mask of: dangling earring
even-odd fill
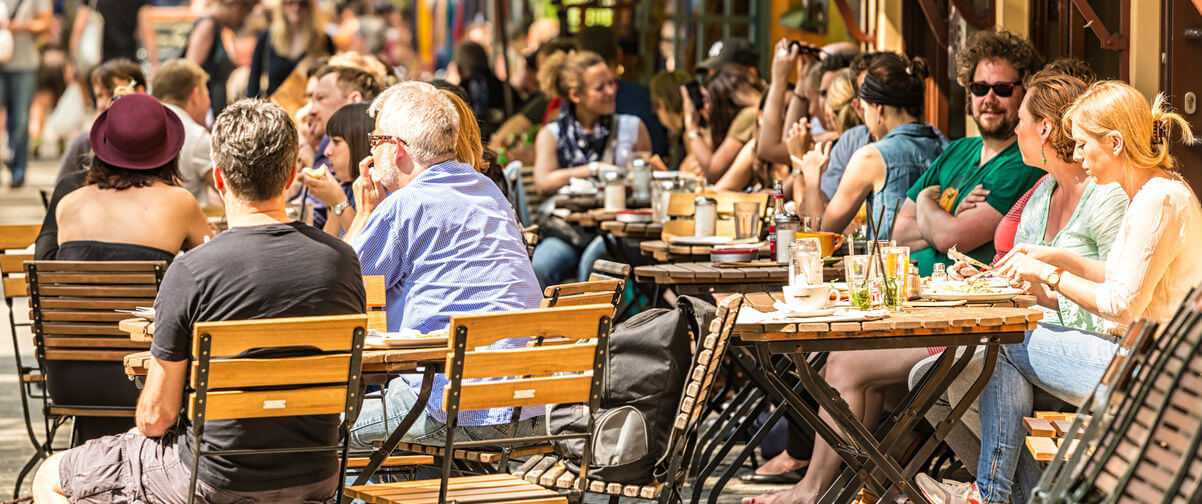
[[[1047,161],[1045,153],[1045,149],[1046,145],[1041,145],[1041,158],[1042,164],[1046,165]]]

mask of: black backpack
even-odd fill
[[[683,388],[693,357],[693,343],[714,318],[715,306],[695,298],[680,296],[677,309],[651,309],[635,315],[611,333],[601,404],[596,415],[589,474],[590,479],[627,484],[646,484],[665,472],[668,443]],[[587,430],[587,406],[578,404],[570,405],[548,405],[547,410],[547,426],[550,434],[580,433]],[[555,442],[556,452],[563,457],[570,471],[578,474],[584,443],[582,439]]]

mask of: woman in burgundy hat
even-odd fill
[[[64,196],[56,208],[59,248],[55,258],[59,260],[171,260],[181,251],[200,245],[211,234],[208,222],[192,194],[182,187],[177,158],[184,139],[184,128],[179,118],[150,95],[128,94],[117,99],[95,121],[89,134],[94,157],[84,186]],[[55,361],[55,369],[46,370],[59,376],[57,382],[71,385],[50,391],[55,401],[70,404],[135,406],[138,391],[125,376],[121,365],[108,362]],[[133,426],[133,418],[77,417],[73,445],[104,435],[123,432]]]

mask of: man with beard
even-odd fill
[[[1013,132],[1018,122],[1018,111],[1024,94],[1023,81],[1042,66],[1042,60],[1027,40],[1008,32],[983,31],[974,34],[956,57],[958,82],[970,91],[969,111],[982,136],[961,139],[951,143],[910,190],[896,219],[891,236],[900,244],[911,248],[911,257],[917,261],[921,275],[929,275],[935,263],[951,264],[945,252],[952,247],[986,263],[991,261],[995,253],[992,241],[997,225],[1018,199],[1043,175],[1042,171],[1024,164]],[[959,207],[960,201],[978,186],[982,190],[987,204]]]

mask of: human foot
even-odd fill
[[[765,494],[755,497],[751,497],[742,499],[742,504],[812,504],[816,502],[817,498],[816,494],[804,490],[799,485],[795,485],[787,490],[773,494]]]
[[[805,469],[810,463],[806,460],[798,460],[790,456],[786,452],[782,452],[758,468],[752,473],[747,473],[740,476],[741,481],[751,484],[792,484],[800,481]]]

